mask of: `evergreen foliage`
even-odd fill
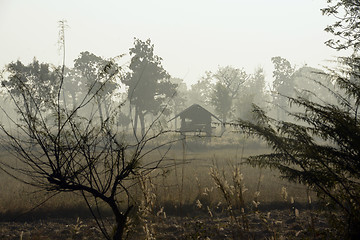
[[[336,37],[325,42],[329,47],[339,50],[344,49],[352,48],[356,49],[360,47],[360,40],[359,42],[360,35],[359,14],[360,6],[360,2],[357,0],[328,0],[328,6],[322,9],[321,8],[323,15],[331,16],[335,16],[336,21],[331,25],[329,25],[324,29]]]
[[[329,214],[334,213],[333,218],[338,225],[335,229],[340,230],[341,236],[350,239],[359,239],[360,235],[360,127],[359,119],[360,89],[360,58],[356,57],[339,59],[343,65],[342,69],[328,73],[329,80],[334,81],[336,89],[327,88],[322,82],[316,82],[321,86],[327,89],[329,93],[336,98],[338,102],[334,104],[323,102],[316,102],[302,96],[284,96],[291,106],[296,104],[303,111],[295,112],[286,112],[294,121],[278,120],[270,117],[260,108],[254,105],[254,116],[256,122],[240,120],[237,125],[248,133],[258,136],[267,142],[273,149],[272,153],[249,157],[248,161],[252,166],[268,167],[278,169],[283,177],[291,181],[307,184],[315,190]],[[339,219],[335,217],[339,209],[342,215]]]

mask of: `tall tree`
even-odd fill
[[[235,68],[231,66],[227,66],[225,67],[219,67],[215,73],[209,72],[208,71],[207,75],[211,82],[215,82],[215,86],[213,86],[211,94],[211,103],[214,107],[216,112],[221,115],[222,121],[226,122],[227,118],[231,116],[234,111],[233,106],[234,101],[239,98],[242,93],[241,89],[243,88],[244,84],[249,78],[249,76],[243,69]]]
[[[264,106],[266,105],[265,102],[267,100],[266,87],[265,77],[264,70],[262,67],[257,67],[252,75],[250,79],[250,87],[253,93],[253,103],[257,104],[260,106]]]
[[[167,100],[175,94],[176,84],[169,82],[170,76],[161,64],[162,58],[154,54],[154,45],[152,44],[150,39],[144,41],[135,38],[134,43],[134,47],[130,49],[130,56],[132,56],[131,62],[129,67],[130,71],[123,80],[123,83],[128,86],[128,96],[131,106],[133,106],[135,110],[134,115],[134,129],[136,132],[138,120],[139,119],[141,126],[141,133],[143,137],[145,133],[145,117],[147,114],[151,114],[155,115],[164,109]]]
[[[202,76],[195,84],[191,85],[191,87],[189,91],[189,97],[188,101],[190,102],[189,105],[192,104],[199,104],[205,106],[209,106],[211,103],[211,91],[213,87],[213,83],[211,83],[212,73],[210,72],[205,72],[205,76]]]
[[[255,69],[255,72],[249,76],[247,80],[242,85],[239,91],[239,95],[235,102],[235,107],[234,111],[236,116],[240,117],[243,119],[252,120],[252,115],[251,113],[253,104],[256,104],[260,106],[265,107],[267,104],[268,97],[265,92],[265,78],[263,69],[259,67]]]
[[[56,69],[51,69],[49,64],[43,63],[39,63],[39,61],[34,58],[32,62],[28,65],[24,65],[21,61],[13,62],[7,65],[7,72],[9,73],[9,77],[6,79],[2,79],[1,83],[7,90],[11,92],[12,96],[16,97],[24,106],[30,110],[28,111],[33,113],[34,103],[39,106],[44,107],[48,102],[47,100],[52,98],[57,92],[59,85],[59,83]],[[24,87],[30,91],[28,92],[23,92]]]
[[[360,153],[360,126],[359,121],[360,91],[360,58],[355,54],[350,57],[339,58],[338,60],[342,67],[338,69],[331,69],[326,76],[335,84],[336,88],[329,87],[317,80],[316,82],[332,96],[338,101],[329,103],[324,99],[320,101],[314,101],[308,96],[286,96],[290,104],[299,106],[303,111],[287,112],[293,118],[294,122],[281,121],[270,117],[258,107],[254,107],[254,113],[257,118],[257,123],[241,120],[238,125],[245,130],[264,139],[273,149],[274,153],[250,157],[248,160],[250,164],[261,166],[267,166],[279,169],[282,175],[289,180],[306,183],[318,193],[319,199],[327,213],[331,217],[330,222],[335,224],[331,234],[333,239],[360,239],[360,163],[359,159]],[[333,4],[323,9],[323,13],[329,15],[336,14],[340,20],[336,22],[326,30],[342,40],[328,40],[328,45],[339,50],[353,47],[356,53],[360,48],[358,31],[360,24],[360,5],[358,1],[346,0],[333,1],[329,0],[328,3]]]
[[[111,97],[113,92],[118,88],[118,84],[116,80],[117,74],[119,71],[119,67],[111,60],[106,60],[87,51],[85,52],[81,52],[79,57],[74,60],[74,66],[75,70],[79,73],[80,77],[85,78],[86,89],[96,96],[96,101],[98,108],[99,115],[101,124],[103,124],[109,120],[109,109],[111,102]],[[106,119],[104,116],[103,109],[105,111]]]
[[[292,67],[290,62],[284,58],[278,56],[271,59],[271,60],[274,65],[273,78],[274,76],[273,87],[274,93],[273,97],[275,105],[281,108],[277,108],[277,118],[284,118],[285,116],[284,111],[287,105],[286,100],[283,96],[284,95],[288,96],[292,96],[294,92],[294,87],[293,74],[296,69]]]
[[[212,104],[215,108],[216,113],[220,115],[222,119],[223,123],[225,123],[226,122],[232,107],[232,98],[230,90],[220,82],[217,82],[213,90],[211,101]]]
[[[288,113],[292,121],[277,120],[268,116],[264,111],[257,107],[254,108],[256,122],[240,120],[239,126],[250,133],[258,136],[265,140],[273,149],[273,153],[256,156],[248,158],[249,163],[255,166],[275,168],[279,169],[283,177],[293,181],[308,185],[317,192],[324,207],[332,217],[332,221],[336,221],[336,228],[342,235],[336,236],[335,239],[360,239],[360,164],[359,160],[360,152],[360,125],[359,121],[360,87],[359,71],[360,67],[360,58],[343,58],[342,62],[351,67],[350,73],[346,68],[337,73],[333,72],[331,76],[336,83],[338,90],[334,91],[327,87],[328,94],[337,99],[338,103],[327,103],[325,98],[320,102],[313,101],[307,97],[300,96],[294,97],[285,97],[291,105],[296,105],[302,110]],[[340,218],[335,217],[339,211],[343,214]]]
[[[64,79],[63,88],[64,98],[66,102],[68,108],[70,104],[73,111],[79,105],[78,100],[86,93],[88,89],[86,85],[86,79],[82,77],[77,74],[75,69],[73,69],[65,68],[64,73]],[[69,101],[71,98],[71,102]]]
[[[246,73],[244,69],[235,68],[231,66],[226,66],[224,67],[219,67],[216,73],[212,74],[212,76],[216,82],[220,82],[222,85],[228,89],[230,96],[233,99],[237,98],[242,85],[249,79],[249,75]]]
[[[170,105],[172,111],[175,116],[181,111],[186,108],[187,94],[188,94],[187,87],[183,80],[184,79],[176,78],[172,78],[171,77],[170,82],[177,85],[175,94],[172,98],[170,103],[171,107]],[[177,129],[177,118],[174,119],[175,123],[175,129]]]
[[[83,197],[106,240],[119,240],[124,239],[130,211],[134,208],[134,197],[129,189],[136,184],[138,178],[145,176],[158,168],[165,155],[160,156],[159,162],[155,160],[143,166],[140,161],[157,148],[156,146],[149,151],[142,152],[146,144],[164,133],[162,129],[153,131],[139,140],[125,139],[121,136],[117,135],[113,125],[94,122],[92,118],[86,118],[77,113],[88,105],[92,104],[92,100],[97,98],[102,89],[117,75],[117,71],[107,65],[97,68],[97,61],[79,62],[84,64],[82,73],[95,81],[79,100],[76,109],[67,108],[65,102],[61,100],[64,84],[60,84],[65,78],[65,66],[60,67],[57,75],[50,71],[47,64],[40,64],[36,63],[25,66],[19,62],[8,68],[9,74],[0,75],[0,79],[9,97],[14,104],[18,115],[14,118],[1,106],[2,115],[8,124],[0,124],[0,145],[10,153],[16,161],[0,158],[0,169],[24,183],[55,195],[62,192],[76,192]],[[113,213],[115,223],[108,226],[109,222],[102,218],[104,206]]]
[[[334,90],[334,86],[331,81],[330,82],[328,78],[323,70],[315,68],[305,65],[295,71],[293,75],[295,91],[296,95],[304,97],[316,102],[326,99],[327,102],[332,103],[336,103],[336,99],[332,98],[330,94],[329,96],[327,89],[321,86],[321,84],[327,85],[325,86]]]

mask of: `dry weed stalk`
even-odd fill
[[[76,236],[77,235],[80,233],[81,229],[81,228],[86,227],[80,219],[79,217],[78,217],[75,224],[71,224],[70,226],[72,234],[72,236],[73,240]],[[69,226],[68,224],[67,226]]]
[[[143,224],[143,230],[145,234],[145,239],[148,240],[154,240],[155,238],[155,231],[152,226],[152,218],[154,215],[154,207],[156,198],[156,194],[154,192],[155,187],[151,180],[151,179],[150,175],[143,175],[139,174],[138,178],[140,187],[142,194],[142,198],[138,208],[138,215],[140,220]]]
[[[218,169],[214,167],[210,167],[210,175],[214,181],[215,185],[221,192],[225,200],[227,207],[228,213],[229,211],[231,221],[237,225],[241,230],[248,232],[249,230],[249,226],[247,217],[245,213],[245,205],[244,194],[247,190],[245,187],[243,180],[243,175],[242,175],[238,166],[233,166],[233,173],[232,177],[233,185],[230,185],[226,179],[225,174],[220,174]],[[236,210],[240,210],[240,213],[242,221],[239,220],[236,213]]]
[[[259,210],[258,211],[258,207],[260,204],[259,199],[258,199],[260,195],[260,191],[261,183],[263,179],[262,169],[260,168],[259,176],[257,184],[256,190],[254,194],[254,197],[253,204],[255,208],[255,211],[258,212]]]
[[[313,212],[312,199],[310,195],[310,187],[307,185],[306,193],[308,202],[308,206],[310,213],[310,222],[309,227],[310,225],[310,229],[313,233],[314,235],[314,239],[316,236],[315,219],[314,213]]]
[[[297,218],[299,215],[299,211],[295,206],[295,201],[293,196],[291,196],[290,199],[290,215],[293,215],[294,218]],[[283,200],[287,203],[288,201],[288,195],[286,187],[283,186],[281,190],[280,196],[281,195]]]

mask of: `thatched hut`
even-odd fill
[[[194,104],[189,107],[178,114],[173,118],[170,121],[179,117],[180,117],[181,121],[181,123],[180,132],[184,134],[184,133],[189,132],[200,133],[205,133],[207,137],[208,136],[211,136],[212,129],[211,124],[212,118],[214,118],[220,122],[222,121],[213,114],[201,106],[197,104]]]

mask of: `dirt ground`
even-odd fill
[[[154,239],[220,239],[318,239],[325,238],[328,230],[326,221],[313,212],[306,210],[301,210],[292,213],[290,210],[273,210],[268,212],[256,213],[255,212],[232,218],[223,213],[212,214],[201,213],[197,216],[191,216],[183,217],[162,215],[153,219],[148,219],[148,230]],[[104,239],[94,220],[90,218],[65,218],[59,219],[51,218],[53,219],[39,220],[28,222],[0,222],[0,239],[9,240],[29,239],[34,240],[43,240],[48,239],[55,240],[78,239]],[[146,239],[143,229],[139,224],[137,233],[133,231],[129,233],[128,239]]]

